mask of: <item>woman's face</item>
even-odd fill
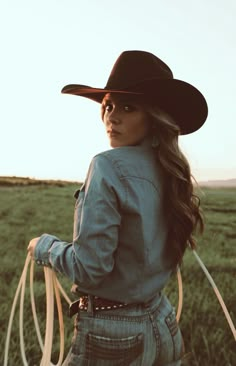
[[[103,120],[110,143],[111,147],[131,146],[140,143],[143,139],[149,135],[150,127],[148,120],[147,114],[141,104],[136,101],[128,95],[106,94],[103,100],[102,105],[102,112]]]

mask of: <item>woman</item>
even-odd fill
[[[28,249],[38,264],[47,265],[69,277],[76,285],[79,300],[71,307],[71,315],[77,314],[75,329],[71,350],[64,365],[160,365],[181,365],[182,352],[182,338],[172,306],[162,292],[171,274],[181,262],[187,246],[195,247],[193,233],[198,226],[203,230],[203,223],[199,208],[199,203],[193,192],[189,164],[178,147],[178,135],[193,133],[202,126],[207,116],[207,104],[201,93],[188,83],[174,79],[171,71],[168,66],[153,54],[142,51],[126,51],[121,54],[114,66],[104,89],[80,85],[66,85],[61,92],[82,96],[101,103],[101,115],[112,149],[97,155],[92,160],[85,182],[77,194],[74,219],[74,235],[72,243],[66,243],[54,236],[46,234],[31,240]]]

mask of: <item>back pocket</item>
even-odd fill
[[[175,313],[173,310],[165,319],[166,324],[168,328],[172,339],[173,345],[173,359],[175,360],[179,360],[182,354],[182,336],[180,331],[179,326],[177,322]]]
[[[86,359],[93,361],[92,365],[110,365],[119,366],[117,365],[128,366],[132,362],[136,360],[143,352],[144,345],[143,336],[141,333],[137,335],[124,338],[112,338],[104,337],[88,333],[86,339]]]

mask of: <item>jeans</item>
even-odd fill
[[[97,311],[90,315],[87,311],[80,311],[75,320],[75,329],[71,349],[62,366],[171,366],[177,366],[181,365],[182,348],[182,336],[176,320],[175,312],[165,295],[158,295],[148,303],[144,304],[132,305],[119,309],[103,311]]]

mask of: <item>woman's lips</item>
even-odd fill
[[[115,137],[121,134],[121,133],[117,131],[112,129],[113,130],[108,130],[107,132],[110,137]]]

